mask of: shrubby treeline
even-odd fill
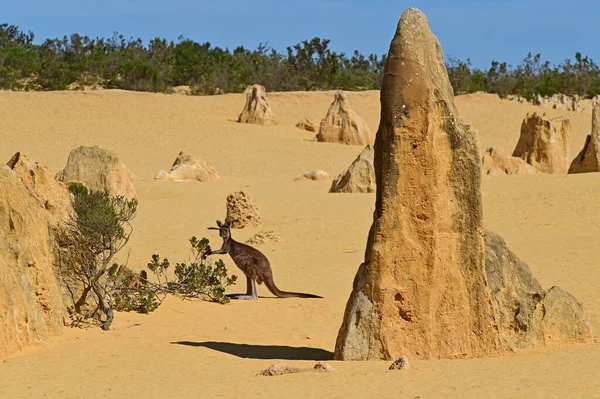
[[[103,87],[142,91],[167,92],[176,86],[186,85],[191,87],[194,94],[212,94],[218,88],[226,92],[242,92],[248,85],[257,83],[265,86],[268,91],[312,90],[336,88],[351,90],[360,89],[374,89],[379,87],[385,60],[375,55],[365,56],[356,52],[350,58],[329,49],[329,40],[317,38],[306,40],[288,48],[285,55],[261,44],[253,51],[240,46],[231,51],[181,37],[175,42],[155,37],[145,45],[141,39],[126,38],[116,33],[111,37],[94,39],[76,34],[60,39],[49,39],[38,45],[33,43],[35,35],[31,32],[23,32],[17,26],[4,24],[0,28],[0,89],[61,90],[95,84]]]
[[[473,68],[469,59],[465,62],[452,57],[448,59],[448,71],[451,83],[456,94],[470,93],[480,91],[496,93],[501,97],[517,95],[532,101],[537,95],[548,96],[560,93],[570,95],[576,94],[585,97],[592,97],[600,94],[600,70],[598,66],[592,59],[577,52],[573,61],[568,58],[558,65],[551,65],[549,61],[542,62],[540,54],[529,53],[518,66],[514,67],[494,60],[488,70]]]
[[[286,53],[281,53],[263,44],[252,50],[239,46],[232,51],[181,37],[175,42],[155,37],[146,44],[140,39],[127,38],[115,33],[112,37],[94,39],[76,34],[60,39],[49,39],[40,44],[34,44],[34,33],[21,31],[18,26],[3,24],[0,28],[0,88],[24,90],[61,90],[96,85],[102,87],[141,91],[168,92],[177,86],[190,86],[192,94],[213,94],[218,89],[228,92],[241,92],[250,84],[259,83],[269,91],[320,90],[334,89],[357,90],[379,89],[381,83],[386,57],[373,54],[365,56],[356,51],[350,56],[330,50],[328,39],[314,38],[288,47]],[[576,94],[589,97],[600,93],[600,74],[598,66],[589,57],[576,53],[574,61],[567,59],[558,65],[542,62],[540,55],[529,54],[515,67],[494,60],[488,69],[473,68],[469,59],[465,62],[451,57],[447,61],[448,73],[456,94],[480,91],[496,93],[501,96],[516,95],[531,99],[537,95]]]

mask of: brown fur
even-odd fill
[[[220,235],[223,239],[223,244],[220,250],[215,251],[211,251],[207,254],[223,254],[228,253],[236,265],[244,274],[247,278],[247,291],[246,295],[253,295],[257,298],[254,285],[255,282],[259,284],[264,283],[271,293],[277,297],[284,298],[294,297],[305,298],[321,298],[323,297],[311,294],[281,291],[275,284],[273,277],[272,269],[268,258],[261,252],[255,248],[243,243],[235,241],[231,236],[230,228],[231,222],[223,224],[219,221],[216,222],[219,227]],[[232,299],[243,295],[231,295]]]

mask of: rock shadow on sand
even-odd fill
[[[333,352],[318,348],[282,346],[274,345],[253,345],[223,342],[218,342],[210,341],[204,342],[182,341],[170,342],[174,344],[206,348],[226,353],[243,358],[256,359],[304,360],[311,360],[318,361],[333,360]]]

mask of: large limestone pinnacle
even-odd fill
[[[359,268],[336,342],[335,359],[344,360],[388,359],[403,355],[421,359],[467,357],[496,353],[499,349],[498,331],[495,325],[490,291],[487,285],[484,266],[485,255],[480,184],[480,162],[474,129],[460,124],[439,41],[432,33],[425,15],[416,8],[410,8],[403,13],[390,46],[381,91],[381,118],[375,141],[376,207],[365,254],[365,261]]]

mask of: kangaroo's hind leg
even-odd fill
[[[230,299],[247,300],[253,300],[258,299],[258,296],[256,286],[256,282],[252,279],[250,277],[246,276],[247,282],[247,289],[246,294],[227,294],[226,296],[230,298]]]

